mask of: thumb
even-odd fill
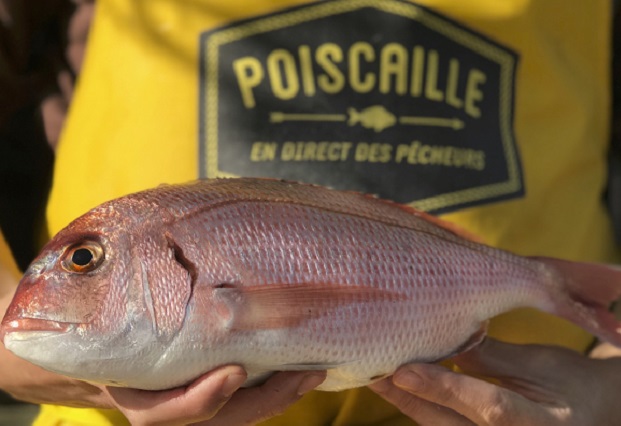
[[[399,368],[393,377],[393,383],[401,389],[419,398],[449,409],[459,414],[475,424],[484,425],[549,424],[542,421],[535,422],[531,421],[518,422],[514,421],[524,412],[533,414],[538,420],[541,413],[532,411],[532,403],[523,397],[510,391],[477,378],[453,372],[441,366],[428,364],[411,364]]]

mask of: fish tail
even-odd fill
[[[621,324],[610,311],[611,305],[621,297],[621,268],[606,265],[576,262],[550,258],[539,257],[535,259],[541,261],[554,271],[556,286],[560,283],[561,288],[552,292],[550,300],[550,309],[553,313],[566,319],[578,325],[601,339],[621,348]]]

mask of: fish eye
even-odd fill
[[[89,264],[92,260],[94,256],[92,251],[86,248],[79,248],[74,251],[71,259],[74,264],[80,266],[85,266]]]
[[[70,272],[86,273],[95,270],[100,264],[104,257],[103,249],[98,243],[88,241],[71,246],[65,251],[61,263],[64,269]]]

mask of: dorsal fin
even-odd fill
[[[464,229],[458,225],[427,213],[412,206],[399,203],[389,200],[380,198],[374,195],[356,192],[350,192],[357,194],[366,198],[373,199],[378,202],[380,202],[395,208],[398,208],[408,213],[418,217],[448,231],[458,236],[477,243],[485,243],[482,237]]]
[[[289,203],[322,209],[338,213],[347,214],[367,219],[381,221],[390,225],[406,227],[412,229],[420,229],[414,220],[407,220],[409,216],[448,232],[460,238],[479,243],[483,242],[480,238],[455,225],[412,207],[364,193],[353,191],[335,190],[324,186],[272,178],[230,178],[196,181],[183,185],[164,187],[146,191],[133,197],[155,197],[156,203],[179,211],[171,217],[187,217],[221,206],[239,202],[264,202]],[[191,204],[181,196],[184,192],[190,193]]]

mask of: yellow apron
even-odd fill
[[[0,268],[3,274],[7,274],[11,276],[16,282],[22,276],[14,260],[10,249],[5,239],[1,230],[0,231]],[[0,287],[0,296],[5,295],[4,291],[9,290],[7,287],[7,289]]]
[[[495,245],[521,254],[605,262],[616,260],[610,223],[601,200],[605,181],[608,134],[611,3],[607,1],[569,2],[562,0],[421,0],[414,2],[391,0],[298,1],[174,0],[100,0],[97,9],[84,66],[57,155],[54,183],[48,210],[48,227],[53,233],[96,204],[124,194],[157,185],[214,176],[271,175],[366,190],[438,213]],[[266,425],[307,424],[412,424],[389,405],[364,388],[338,393],[311,392],[282,416],[268,421]],[[559,319],[531,310],[518,310],[491,322],[490,334],[507,341],[557,344],[583,351],[592,340],[587,333]],[[94,411],[45,406],[37,425],[107,425],[119,422]]]

